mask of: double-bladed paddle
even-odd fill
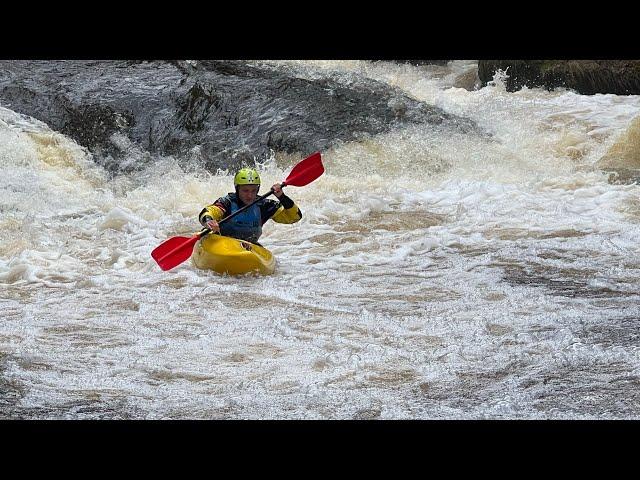
[[[163,270],[170,270],[188,259],[192,254],[195,243],[205,235],[209,234],[212,230],[205,228],[200,232],[191,237],[185,237],[181,236],[173,237],[165,241],[152,251],[151,255],[161,268]],[[310,183],[323,174],[324,170],[320,152],[316,152],[298,163],[294,166],[286,180],[281,183],[282,188],[288,185],[301,187]],[[273,194],[273,188],[264,195],[258,197],[251,203],[239,209],[232,214],[220,220],[218,224],[225,222],[261,200]]]

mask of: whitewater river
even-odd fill
[[[640,96],[580,95],[564,90],[527,89],[508,94],[499,74],[491,85],[472,92],[455,84],[475,70],[476,61],[455,61],[446,66],[416,66],[379,62],[265,62],[305,78],[333,77],[348,83],[364,77],[388,83],[416,99],[476,122],[483,133],[464,133],[434,125],[412,126],[322,152],[326,173],[310,185],[285,190],[303,210],[303,219],[295,225],[267,224],[261,242],[277,256],[277,273],[268,277],[230,277],[196,269],[189,261],[168,272],[161,271],[149,253],[166,238],[198,231],[197,216],[203,206],[232,189],[232,172],[206,172],[196,166],[181,169],[170,159],[156,159],[152,169],[113,178],[95,164],[87,151],[39,121],[0,107],[0,418],[80,419],[640,419],[640,186],[612,180],[594,165],[610,150],[635,140],[634,120],[640,115]],[[300,157],[275,156],[259,167],[265,184],[283,180]]]

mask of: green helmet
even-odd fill
[[[260,177],[258,173],[255,169],[249,168],[243,168],[237,172],[234,178],[234,186],[245,185],[260,185],[261,183]]]

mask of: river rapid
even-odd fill
[[[201,208],[232,189],[233,171],[207,172],[198,164],[157,157],[146,169],[114,177],[93,161],[88,151],[43,123],[0,105],[0,418],[49,419],[640,419],[640,186],[630,182],[617,182],[595,165],[606,153],[634,142],[633,122],[640,114],[640,96],[580,95],[567,90],[526,89],[508,94],[501,73],[488,86],[474,91],[456,86],[473,72],[478,62],[457,60],[444,65],[413,65],[365,61],[278,61],[258,63],[309,79],[331,77],[347,84],[365,78],[387,83],[420,101],[474,121],[484,133],[454,131],[445,126],[415,125],[341,144],[321,153],[326,173],[308,186],[285,188],[304,213],[301,221],[291,226],[267,222],[261,242],[278,258],[275,275],[231,277],[197,269],[189,261],[168,272],[161,271],[149,253],[169,236],[194,234]],[[275,154],[259,167],[265,187],[283,180],[301,157]]]

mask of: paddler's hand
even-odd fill
[[[279,198],[282,197],[283,193],[282,189],[281,184],[277,183],[272,186],[273,193],[274,191],[275,196]]]
[[[218,223],[216,220],[212,219],[206,222],[206,226],[213,232],[211,233],[218,233],[220,232],[220,228]]]

